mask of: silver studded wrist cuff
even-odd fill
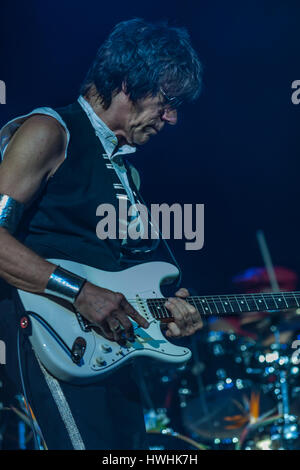
[[[86,279],[79,276],[58,266],[51,275],[45,290],[44,293],[57,296],[66,300],[72,303],[74,303],[82,288],[86,281]]]
[[[0,226],[8,230],[9,234],[13,234],[16,232],[19,222],[22,217],[25,205],[17,201],[9,196],[4,194],[0,194]]]

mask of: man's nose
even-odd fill
[[[171,125],[175,125],[177,122],[177,109],[165,108],[162,116],[162,120],[166,121],[167,123]]]

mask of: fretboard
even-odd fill
[[[283,310],[292,309],[300,307],[300,292],[287,292],[283,293],[261,293],[255,294],[208,296],[195,296],[187,297],[185,300],[192,305],[203,315],[209,315],[214,316],[219,315],[223,316],[228,315],[234,315],[249,312],[255,312],[275,310]],[[171,314],[164,305],[167,299],[163,298],[147,299],[147,305],[150,311],[155,318],[161,320],[167,320],[172,318]]]

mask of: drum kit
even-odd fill
[[[259,335],[254,340],[252,335],[241,335],[232,330],[224,331],[214,330],[214,322],[210,328],[195,335],[190,340],[193,353],[193,358],[183,370],[164,369],[161,365],[159,370],[152,368],[155,372],[156,380],[150,377],[146,378],[153,407],[145,412],[145,420],[150,439],[150,449],[192,449],[273,450],[300,449],[300,334],[300,317],[298,311],[289,312],[288,321],[284,315],[277,312],[274,322],[266,322],[264,316],[261,320],[265,328],[259,328]],[[157,387],[157,373],[160,378],[160,386]],[[151,391],[151,386],[155,381],[156,386]]]
[[[165,370],[161,367],[149,381],[148,407],[145,413],[146,427],[149,433],[156,433],[156,439],[161,438],[160,445],[167,450],[175,449],[179,438],[183,446],[185,435],[193,449],[240,450],[300,450],[300,309],[282,312],[278,311],[270,313],[250,313],[243,317],[235,317],[228,321],[215,318],[201,331],[191,337],[192,358],[184,370]],[[273,267],[271,255],[263,231],[258,229],[256,236],[259,248],[264,264],[264,268],[250,268],[232,279],[235,287],[243,292],[269,292],[294,291],[298,282],[298,275],[293,271],[283,267]],[[167,442],[165,436],[177,436],[177,441]],[[160,375],[161,386],[157,387],[157,375]],[[151,418],[149,421],[149,406],[151,402]]]
[[[241,334],[234,329],[220,330],[216,321],[189,339],[193,355],[191,361],[184,367],[178,368],[153,361],[150,367],[142,367],[142,393],[147,399],[145,409],[145,419],[150,450],[300,450],[300,312],[298,310],[287,313],[277,313],[268,323],[263,313],[259,322],[252,326],[252,330],[259,331],[259,336],[254,339],[249,327],[249,335]],[[2,402],[4,397],[0,382],[0,410],[4,410],[0,415],[0,449],[3,436],[6,435],[6,443],[2,442],[3,448],[31,448],[31,442],[25,442],[26,411],[21,397],[17,397],[20,401],[8,409]],[[10,413],[10,430],[5,418]],[[23,411],[16,414],[18,408]]]

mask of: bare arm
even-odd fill
[[[56,120],[48,116],[36,115],[28,119],[13,136],[7,148],[4,159],[0,167],[0,194],[5,194],[22,203],[29,203],[38,190],[43,180],[48,178],[59,165],[63,162],[66,143],[66,133]],[[0,276],[15,287],[36,293],[43,292],[47,284],[49,277],[56,267],[42,258],[19,242],[4,228],[0,228]]]

